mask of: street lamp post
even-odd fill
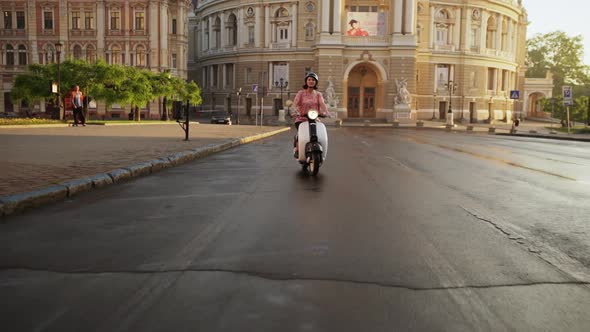
[[[452,107],[452,97],[454,90],[456,90],[458,86],[459,85],[451,80],[450,79],[446,85],[445,83],[445,87],[448,89],[449,93],[449,108],[447,114],[447,125],[453,126],[454,124],[453,114]]]
[[[166,96],[164,96],[162,102],[162,113],[161,120],[163,121],[167,121],[169,120],[168,111],[166,104],[167,104],[168,100]],[[170,84],[171,75],[169,71],[167,71],[164,76],[166,79],[166,84]]]
[[[60,62],[60,57],[63,45],[59,42],[58,41],[55,45],[57,57],[57,75],[58,79],[57,92],[57,100],[58,98],[57,105],[60,116],[60,120],[65,120],[65,107],[62,113],[61,104],[61,83]]]
[[[283,89],[287,88],[288,84],[288,81],[286,81],[282,78],[280,78],[279,81],[275,81],[275,87],[280,88],[280,101],[281,99],[280,105],[280,109],[283,109],[283,98],[282,100]]]
[[[493,96],[490,96],[488,104],[488,122],[490,125],[493,124],[492,112],[493,102]]]
[[[432,119],[430,120],[435,120],[436,118],[435,109],[436,111],[436,99],[437,95],[435,91],[433,94],[433,108]]]
[[[238,90],[237,95],[237,102],[236,119],[236,124],[239,125],[239,120],[240,106],[240,102],[242,89],[241,86]]]
[[[554,110],[556,99],[552,97],[551,99],[550,97],[550,102],[552,107],[551,112],[551,128],[550,132],[551,134],[555,134],[556,133],[553,127],[554,114]]]

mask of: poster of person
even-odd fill
[[[347,27],[346,34],[349,36],[385,36],[386,32],[386,17],[384,13],[376,12],[348,12],[347,17]]]

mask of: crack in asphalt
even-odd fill
[[[75,271],[55,270],[25,267],[6,267],[0,267],[1,272],[13,271],[41,272],[70,275],[90,275],[113,274],[126,274],[151,275],[177,273],[225,273],[250,276],[272,281],[308,281],[329,282],[368,286],[376,286],[386,288],[392,288],[409,290],[414,291],[429,291],[450,290],[473,289],[488,289],[539,286],[558,285],[573,286],[577,285],[586,286],[590,286],[590,281],[573,280],[567,281],[544,281],[480,285],[464,285],[432,287],[424,287],[391,283],[363,280],[335,278],[307,277],[303,275],[292,274],[288,275],[255,271],[214,268],[201,269],[197,268],[175,269],[147,270],[79,270]]]
[[[506,230],[497,223],[492,220],[482,217],[475,212],[474,212],[467,208],[463,206],[460,206],[461,210],[462,209],[477,219],[485,222],[488,223],[501,232],[506,235],[512,240],[522,240],[526,239],[523,236],[519,235],[514,235],[509,231]]]

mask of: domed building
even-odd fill
[[[237,106],[237,92],[241,89],[240,113],[252,116],[256,110],[263,109],[265,115],[278,114],[278,110],[301,88],[306,72],[313,71],[320,76],[319,89],[328,100],[331,109],[342,119],[383,119],[390,122],[396,119],[443,119],[452,114],[454,119],[475,122],[510,120],[514,111],[519,112],[522,106],[518,99],[511,99],[511,90],[523,90],[525,67],[527,14],[520,0],[315,0],[287,1],[209,0],[193,2],[193,12],[189,16],[189,38],[188,75],[203,88],[203,109],[218,109],[235,110]]]

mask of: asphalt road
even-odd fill
[[[329,128],[330,148],[328,159],[316,178],[303,174],[291,155],[291,134],[283,134],[129,182],[77,196],[65,202],[17,216],[0,226],[0,326],[10,331],[505,331],[587,331],[590,324],[590,275],[589,174],[588,143],[426,131],[365,128]]]

